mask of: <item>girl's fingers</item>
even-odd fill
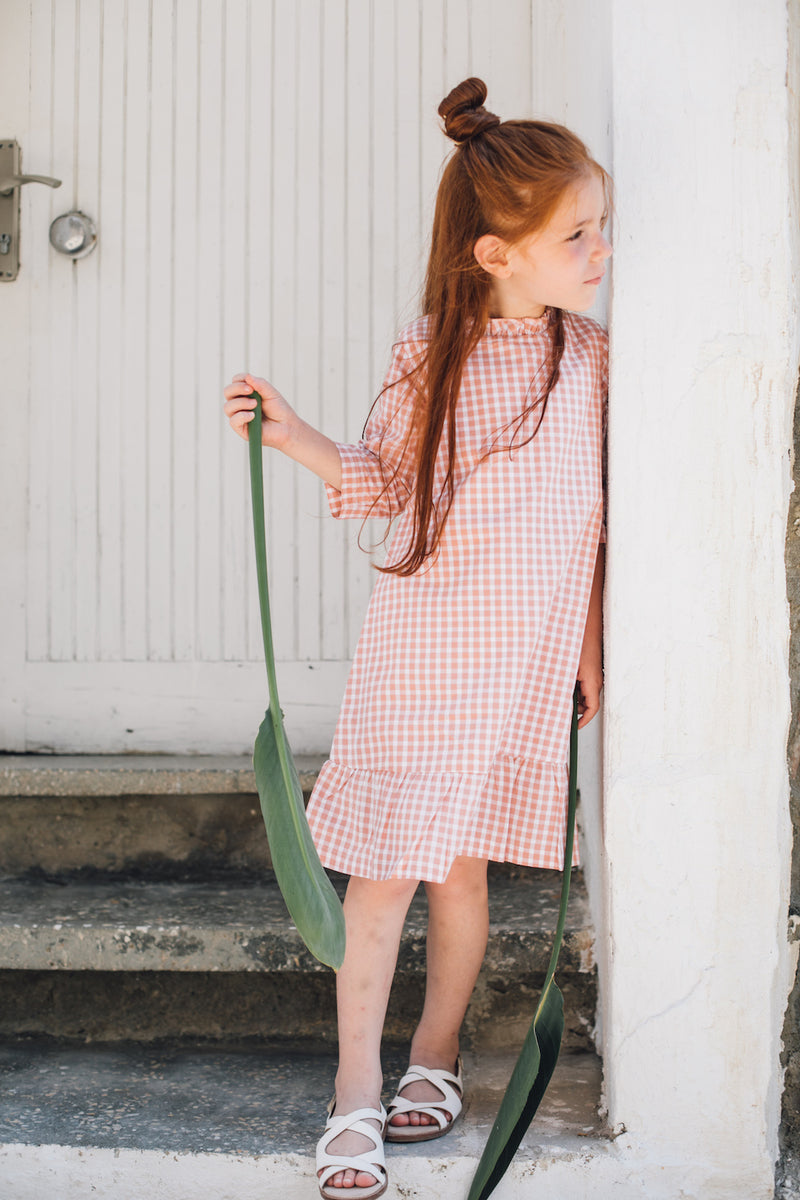
[[[589,701],[579,702],[578,708],[579,712],[578,729],[583,728],[590,722],[599,710],[599,697],[593,698]]]
[[[244,440],[249,441],[249,435],[248,428],[249,424],[253,419],[254,414],[251,412],[240,412],[230,419],[231,428]]]
[[[590,723],[599,710],[600,702],[601,679],[595,680],[590,677],[579,681],[578,711],[579,715],[578,728],[583,728]]]
[[[226,415],[230,417],[237,412],[254,411],[257,406],[257,401],[248,396],[242,397],[234,397],[227,399],[223,407]]]
[[[237,384],[231,384],[225,387],[223,393],[227,400],[234,399],[238,397],[244,398],[248,398],[253,390],[247,383],[239,383]]]
[[[247,384],[251,391],[256,390],[260,395],[270,394],[276,390],[271,386],[267,380],[261,377],[256,377],[248,374],[243,377],[243,382]]]

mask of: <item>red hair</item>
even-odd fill
[[[491,232],[510,245],[545,227],[567,190],[593,174],[601,179],[608,199],[611,181],[578,137],[562,126],[530,120],[502,121],[483,107],[488,90],[481,79],[469,78],[452,90],[439,106],[445,133],[458,144],[444,168],[437,195],[422,311],[430,317],[430,338],[424,360],[413,370],[418,396],[409,443],[414,446],[414,516],[410,542],[402,559],[384,570],[404,576],[414,574],[437,549],[453,499],[457,403],[465,362],[487,327],[492,278],[476,261],[473,248],[480,237]],[[538,417],[526,442],[538,432],[550,393],[557,382],[564,345],[563,314],[558,308],[551,313],[552,337],[547,376],[543,387],[513,423],[512,445],[530,413],[538,409]],[[439,494],[434,496],[434,475],[443,437],[447,448],[447,469]]]

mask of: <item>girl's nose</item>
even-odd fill
[[[612,253],[612,247],[609,241],[600,233],[598,240],[598,243],[596,248],[594,257],[604,260],[610,257]]]

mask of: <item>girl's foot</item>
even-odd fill
[[[386,1132],[386,1140],[392,1142],[405,1142],[431,1140],[448,1132],[462,1109],[463,1083],[460,1058],[456,1061],[454,1073],[447,1069],[411,1065],[398,1086],[398,1092],[389,1107],[389,1122]]]
[[[342,1200],[348,1196],[362,1200],[373,1200],[385,1191],[387,1184],[383,1146],[383,1139],[386,1123],[386,1113],[381,1104],[379,1108],[365,1107],[337,1116],[332,1102],[331,1111],[325,1132],[317,1146],[316,1163],[321,1196],[327,1200]]]

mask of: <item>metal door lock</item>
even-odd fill
[[[32,183],[40,183],[53,188],[61,186],[61,181],[52,177],[37,175],[23,175],[20,171],[21,161],[19,144],[14,140],[0,140],[0,257],[0,282],[12,281],[17,277],[19,268],[19,228],[20,190],[22,186]]]
[[[73,259],[79,259],[91,253],[97,242],[96,226],[92,219],[80,211],[71,211],[56,218],[50,226],[49,240],[55,250]]]

